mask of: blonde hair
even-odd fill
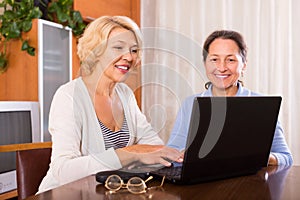
[[[138,47],[141,48],[142,44],[142,38],[140,30],[137,24],[131,19],[125,16],[103,16],[98,18],[89,24],[85,30],[81,38],[79,39],[77,49],[77,53],[79,57],[81,63],[80,72],[81,76],[83,74],[87,75],[92,73],[99,58],[104,52],[106,48],[108,38],[112,30],[116,28],[124,28],[128,30],[133,32],[137,41]]]

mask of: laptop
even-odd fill
[[[171,167],[167,167],[157,170],[151,172],[151,175],[158,176],[165,176],[170,182],[181,184],[190,184],[233,177],[253,174],[262,168],[267,166],[271,147],[276,126],[282,97],[276,96],[264,96],[250,97],[195,97],[193,104],[189,129],[183,163],[176,163]],[[171,171],[175,171],[177,175],[168,175]]]

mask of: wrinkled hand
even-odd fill
[[[153,151],[149,151],[148,153],[143,153],[139,155],[139,161],[144,164],[161,164],[165,166],[171,166],[171,163],[175,161],[176,162],[182,162],[181,153],[181,152],[173,148],[167,147],[168,146],[164,146],[162,147],[157,149]]]
[[[161,164],[165,166],[171,166],[171,163],[175,161],[176,162],[181,162],[183,161],[182,157],[182,153],[176,149],[161,145],[145,145],[141,144],[143,145],[134,145],[126,147],[116,151],[120,153],[121,150],[123,154],[124,153],[127,154],[127,158],[132,157],[133,154],[133,158],[134,157],[131,163],[127,161],[125,161],[126,157],[122,156],[123,164],[130,164],[134,162],[138,162],[145,165]]]

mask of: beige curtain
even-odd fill
[[[166,0],[141,0],[141,26],[144,36],[145,44],[142,71],[142,109],[155,129],[159,132],[162,138],[167,141],[174,122],[175,117],[182,100],[189,95],[204,91],[204,84],[207,80],[203,66],[201,53],[204,40],[211,32],[217,29],[230,29],[235,30],[243,34],[248,45],[248,66],[244,78],[245,86],[251,90],[269,95],[281,95],[283,100],[279,118],[284,127],[286,140],[293,153],[295,166],[300,164],[300,134],[298,134],[300,117],[300,90],[295,88],[300,75],[300,56],[296,54],[300,52],[300,11],[300,1],[296,0]]]

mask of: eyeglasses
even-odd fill
[[[139,177],[134,177],[130,178],[126,184],[124,182],[119,175],[111,175],[106,179],[105,186],[110,192],[110,193],[114,193],[123,188],[127,189],[130,192],[134,194],[138,194],[145,193],[147,188],[146,183],[147,182],[153,178],[152,176],[148,177],[145,181]],[[162,187],[164,182],[165,177],[163,177],[163,179],[159,187]]]

